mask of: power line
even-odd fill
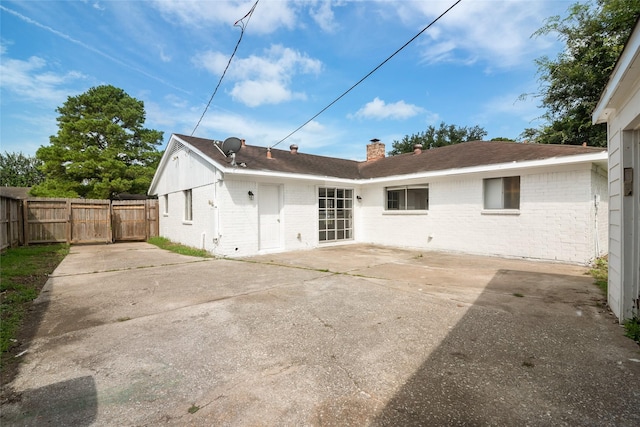
[[[241,42],[246,28],[257,5],[260,0],[256,0],[256,1],[250,10],[245,16],[234,23],[234,26],[239,26],[241,29],[241,33],[233,51],[223,72],[202,114],[196,125],[193,130],[190,136],[193,136],[199,126],[207,111],[222,82],[222,81]],[[244,22],[244,18],[248,18],[246,22]]]
[[[362,78],[321,110],[293,131],[273,145],[272,148],[275,147],[293,135],[329,108],[346,95],[375,72],[417,38],[439,20],[463,0],[458,0],[436,18],[413,37]]]

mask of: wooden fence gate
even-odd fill
[[[24,244],[59,242],[78,243],[92,243],[124,241],[143,241],[158,234],[158,215],[157,200],[114,201],[89,199],[63,199],[31,198],[24,200],[23,208],[24,216]]]

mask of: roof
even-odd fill
[[[357,161],[348,160],[301,153],[295,155],[286,150],[271,149],[272,159],[267,158],[267,149],[262,147],[246,145],[236,155],[236,164],[245,163],[248,170],[255,170],[326,176],[351,179],[359,178]],[[213,140],[180,135],[175,135],[181,140],[191,145],[213,160],[223,165],[230,164],[231,160],[222,153],[214,144]]]
[[[29,196],[28,192],[31,190],[31,187],[0,187],[0,196],[9,198],[14,199],[27,199]]]
[[[607,149],[584,146],[519,143],[500,141],[472,141],[423,151],[419,154],[410,153],[387,157],[373,161],[357,161],[300,153],[294,154],[287,150],[271,149],[272,159],[267,158],[267,148],[247,145],[236,154],[235,163],[246,165],[246,170],[263,171],[322,176],[350,179],[359,179],[380,178],[401,175],[509,163],[541,160],[586,154],[604,153]],[[217,163],[223,165],[230,164],[231,160],[220,151],[213,140],[175,134],[178,139],[192,146]]]
[[[423,151],[419,154],[408,153],[384,158],[378,161],[361,163],[360,172],[362,178],[375,178],[413,173],[437,171],[466,168],[489,165],[540,160],[585,154],[591,154],[607,151],[603,148],[568,145],[558,145],[522,143],[499,141],[472,141]]]

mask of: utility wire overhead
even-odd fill
[[[201,116],[193,130],[190,136],[194,135],[196,131],[204,117],[212,101],[215,96],[230,65],[242,40],[245,30],[257,5],[260,0],[256,0],[253,6],[245,16],[234,23],[234,27],[236,26],[241,28],[241,32],[238,40],[233,51],[223,72],[208,102]],[[246,18],[246,22],[244,21]]]
[[[332,106],[375,72],[412,42],[450,11],[463,0],[458,0],[448,8],[402,46],[393,53],[357,82],[349,88],[325,107],[289,134],[274,144],[271,148],[275,147],[293,135]]]

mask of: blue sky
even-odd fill
[[[2,0],[0,7],[0,150],[32,155],[57,132],[56,109],[68,99],[98,85],[107,84],[122,88],[130,95],[144,102],[147,115],[146,127],[164,131],[165,145],[172,132],[191,135],[232,53],[242,30],[233,24],[247,13],[256,1],[23,1]],[[337,103],[276,148],[286,149],[295,142],[302,152],[360,160],[365,158],[365,146],[371,138],[379,138],[390,151],[392,142],[442,122],[464,126],[482,125],[488,132],[487,140],[496,137],[517,138],[524,129],[541,125],[536,97],[519,100],[520,95],[538,90],[536,58],[546,55],[554,57],[563,46],[554,37],[530,37],[551,15],[565,15],[573,0],[464,0],[438,22]],[[272,146],[313,116],[410,39],[455,1],[406,1],[396,0],[339,1],[259,0],[234,59],[195,136],[221,140],[234,135],[253,145]]]

